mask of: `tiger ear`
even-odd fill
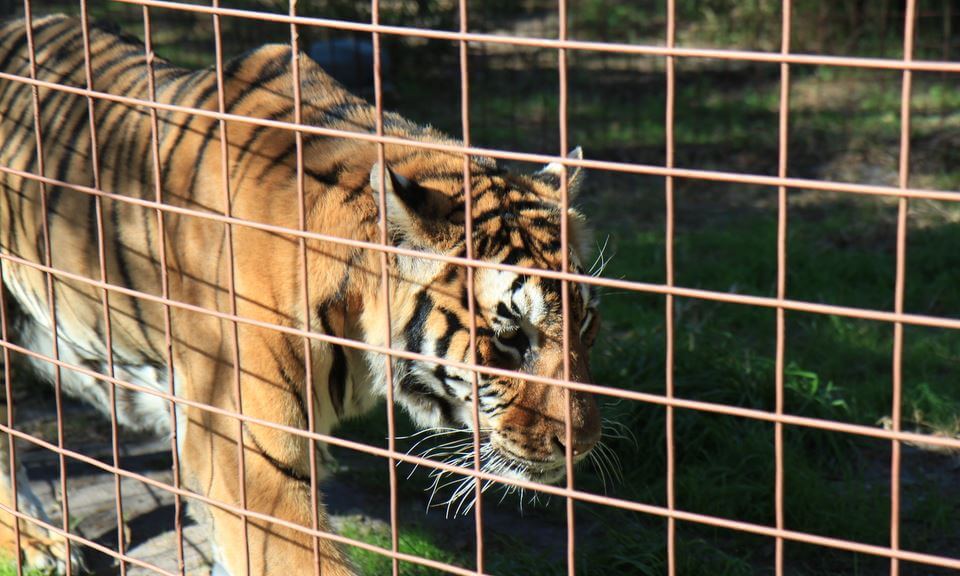
[[[426,191],[415,183],[387,167],[381,168],[380,162],[376,162],[372,166],[369,177],[369,183],[378,206],[379,200],[381,173],[384,177],[383,188],[385,196],[388,228],[395,240],[405,239],[419,245],[416,239],[422,237],[425,230],[429,225],[421,213],[426,207]]]
[[[560,186],[560,179],[563,173],[563,164],[556,162],[551,162],[535,174],[534,177],[551,185],[559,194]],[[568,199],[573,200],[579,191],[583,180],[583,170],[578,166],[568,166],[566,170],[567,178],[567,183]],[[577,146],[567,154],[567,159],[578,160],[583,160],[583,152],[581,147]]]

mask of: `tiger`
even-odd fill
[[[263,46],[224,61],[221,68],[185,69],[145,52],[144,43],[107,25],[88,25],[91,89],[141,101],[94,100],[92,121],[87,95],[40,86],[34,95],[30,83],[0,77],[0,263],[7,308],[19,310],[8,341],[40,356],[10,355],[46,381],[60,380],[63,392],[90,403],[124,427],[174,438],[182,488],[203,497],[189,501],[188,513],[208,524],[216,574],[302,574],[347,575],[357,573],[344,547],[295,526],[333,532],[322,497],[312,488],[313,456],[325,461],[326,444],[291,432],[291,428],[329,435],[344,421],[370,411],[390,393],[420,428],[478,429],[484,461],[507,462],[504,475],[533,482],[557,483],[566,475],[568,417],[575,462],[583,460],[601,439],[601,417],[595,395],[542,382],[545,377],[592,383],[589,355],[599,328],[598,296],[591,285],[493,267],[477,267],[470,281],[464,264],[431,257],[470,257],[486,262],[547,270],[583,273],[592,235],[584,215],[561,200],[564,187],[573,201],[584,182],[581,168],[557,160],[530,174],[502,167],[493,159],[440,148],[464,146],[462,141],[388,111],[382,114],[381,132],[392,141],[377,143],[377,107],[347,91],[308,57],[283,44]],[[0,29],[0,72],[29,78],[31,66],[27,29],[32,26],[36,79],[86,89],[83,23],[75,16],[7,20]],[[82,561],[61,534],[20,519],[20,551],[13,548],[11,473],[20,478],[18,509],[40,517],[26,478],[2,457],[0,546],[30,563],[61,572]],[[273,124],[238,121],[235,115],[288,123],[297,119],[294,82],[301,83],[301,124],[368,136],[300,132]],[[472,233],[468,247],[465,190],[470,190]],[[470,361],[508,374],[461,369]],[[422,357],[384,357],[386,347]],[[364,244],[379,244],[386,229],[387,255]],[[302,192],[306,235],[298,235]],[[348,340],[372,345],[375,351],[350,346]],[[42,136],[42,158],[36,144],[36,124]],[[202,115],[164,105],[209,111]],[[569,242],[560,242],[565,218]],[[159,219],[156,201],[169,208]],[[579,146],[568,158],[583,159]]]

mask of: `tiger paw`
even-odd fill
[[[71,566],[71,573],[75,574],[84,573],[84,563],[79,544],[71,544],[68,556],[66,540],[57,535],[45,536],[37,534],[42,528],[33,527],[29,530],[21,530],[20,555],[25,567],[38,570],[44,573],[59,576],[67,573],[68,558]]]

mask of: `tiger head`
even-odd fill
[[[473,351],[477,364],[557,379],[564,378],[564,359],[561,281],[529,274],[485,268],[474,269],[475,349],[471,350],[467,274],[464,266],[400,255],[393,261],[396,278],[391,294],[392,346],[420,354],[469,363]],[[562,269],[560,164],[552,163],[532,175],[519,175],[500,170],[490,160],[474,159],[471,169],[473,208],[473,257],[479,260],[554,271]],[[477,373],[483,466],[500,474],[540,482],[557,482],[565,472],[567,401],[564,388],[517,378]],[[444,170],[437,168],[435,157],[429,171],[417,170],[417,162],[399,162],[383,170],[390,238],[394,245],[439,254],[466,256],[462,156],[449,156]],[[472,371],[425,361],[397,360],[394,365],[394,396],[423,428],[473,428]],[[569,379],[590,384],[589,352],[599,327],[598,301],[590,285],[569,282]],[[570,390],[570,407],[575,461],[584,458],[599,441],[601,428],[598,406],[593,395]],[[569,266],[573,273],[584,273],[582,264],[589,241],[584,219],[576,210],[568,210]],[[567,169],[567,191],[572,200],[583,178],[578,168]],[[381,167],[376,163],[370,175],[370,189],[378,195]],[[578,147],[570,157],[583,158]]]

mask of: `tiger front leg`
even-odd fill
[[[0,555],[8,559],[22,558],[23,566],[58,575],[65,574],[68,562],[72,563],[71,572],[76,574],[82,571],[83,563],[79,544],[72,544],[69,551],[64,538],[29,520],[20,519],[3,509],[0,513]],[[51,521],[44,511],[40,501],[31,489],[25,469],[18,461],[16,465],[16,492],[17,510],[30,517],[52,525]],[[6,435],[0,435],[0,504],[7,509],[13,510],[14,494],[13,475],[11,475],[9,442]],[[0,414],[5,423],[7,408],[5,398]],[[19,542],[16,528],[17,524],[19,528]]]
[[[211,521],[214,559],[218,565],[214,573],[233,576],[314,575],[317,563],[323,576],[349,576],[355,573],[343,551],[329,540],[313,536],[290,525],[311,529],[313,524],[308,442],[300,436],[191,406],[182,413],[184,437],[180,440],[183,470],[188,487],[235,508],[231,510],[207,504],[205,516]],[[298,375],[282,372],[270,355],[274,347],[241,329],[240,345],[244,355],[241,362],[242,415],[304,430],[306,424],[297,392],[286,385]],[[230,358],[232,354],[191,354],[179,362],[181,377],[188,377],[185,390],[189,398],[236,412],[234,371],[229,362],[211,362],[210,357]],[[322,503],[316,500],[317,530],[332,532]],[[236,509],[242,508],[259,515],[281,519],[284,524],[253,516],[244,517]],[[242,473],[239,458],[241,437],[244,460]]]

